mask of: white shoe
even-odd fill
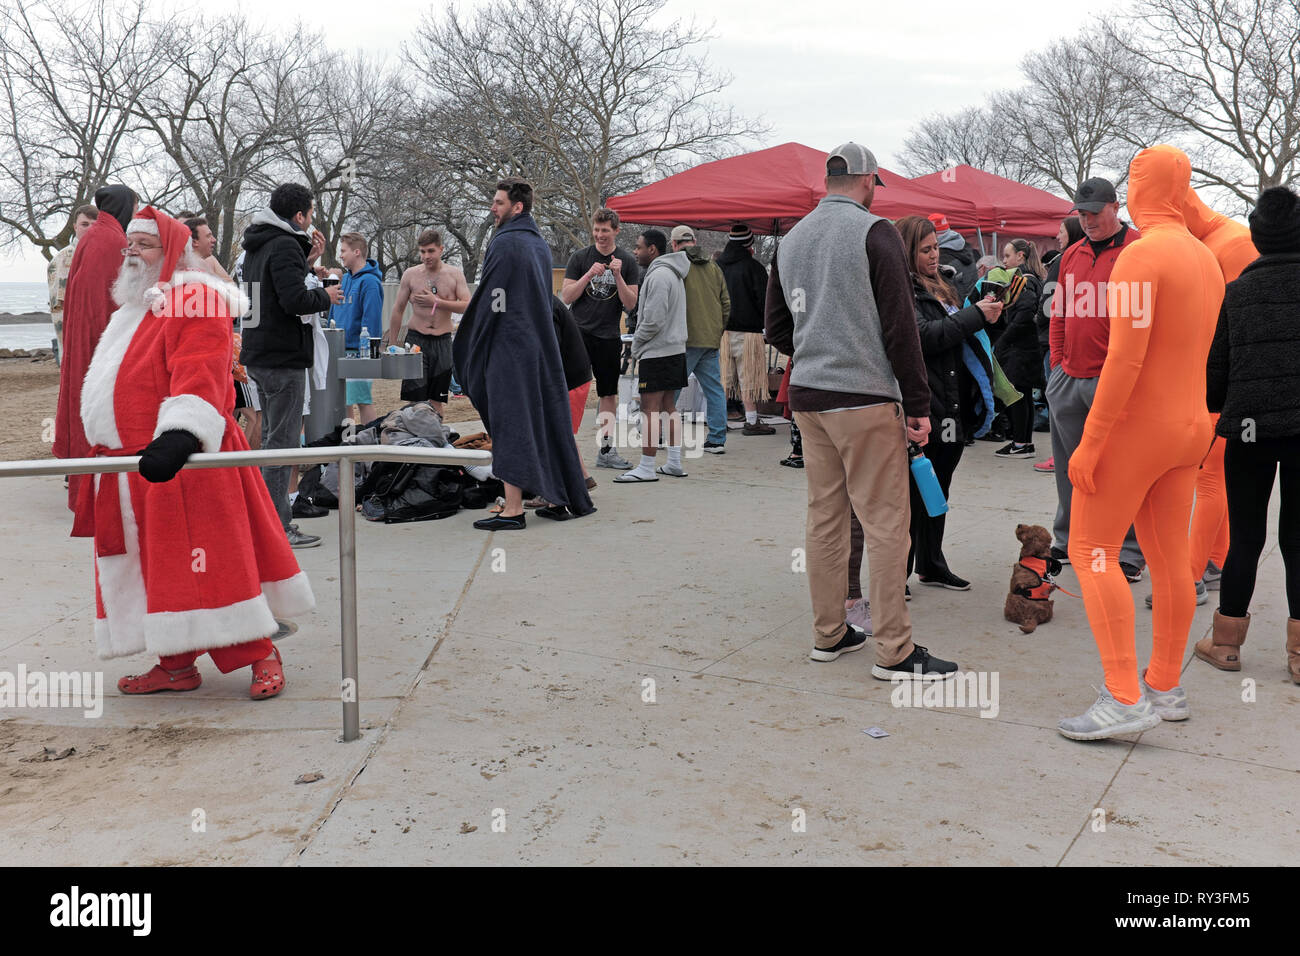
[[[1188,719],[1190,712],[1186,692],[1180,685],[1165,691],[1157,691],[1150,687],[1145,680],[1146,670],[1143,670],[1140,680],[1144,698],[1149,700],[1155,713],[1164,721],[1179,721]]]
[[[1128,705],[1118,702],[1103,684],[1095,703],[1082,715],[1061,720],[1058,724],[1059,731],[1068,738],[1076,740],[1094,740],[1147,731],[1161,724],[1161,717],[1156,713],[1150,700],[1144,696],[1136,704]]]

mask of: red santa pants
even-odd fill
[[[274,645],[269,637],[235,645],[210,649],[206,651],[193,651],[175,655],[160,656],[160,664],[165,670],[176,671],[190,667],[202,653],[208,653],[220,672],[225,674],[267,658],[272,654]]]

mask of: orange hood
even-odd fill
[[[1186,227],[1183,210],[1190,183],[1191,168],[1189,158],[1180,150],[1167,144],[1141,150],[1130,165],[1127,205],[1134,222],[1142,233],[1156,226],[1168,223]]]
[[[1183,209],[1185,221],[1189,231],[1206,245],[1218,260],[1226,283],[1235,280],[1244,268],[1259,256],[1253,244],[1248,227],[1210,209],[1190,187],[1185,197]]]

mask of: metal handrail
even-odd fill
[[[348,445],[193,454],[185,463],[184,468],[217,468],[368,461],[377,461],[451,466],[489,464],[493,458],[490,452],[469,450],[377,445]],[[355,477],[353,467],[339,467],[339,560],[342,670],[341,693],[343,701],[343,741],[353,741],[360,737],[356,577],[355,504]],[[103,473],[138,472],[140,456],[31,460],[0,463],[0,478]]]

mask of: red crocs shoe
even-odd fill
[[[250,698],[255,699],[274,697],[282,691],[285,685],[281,656],[278,647],[273,647],[274,658],[257,661],[252,666],[253,675],[250,687]]]
[[[161,691],[188,691],[196,689],[201,685],[201,676],[194,665],[174,672],[168,671],[159,664],[143,675],[129,675],[118,680],[118,691],[129,695],[154,693]]]

